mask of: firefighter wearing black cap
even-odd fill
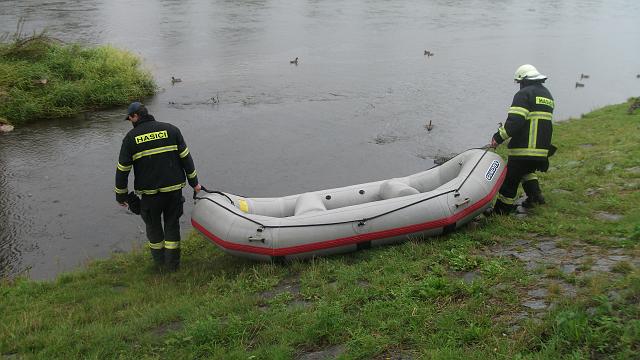
[[[131,121],[133,127],[123,139],[116,171],[115,182],[116,201],[136,213],[135,195],[128,192],[128,174],[133,169],[135,174],[134,187],[136,193],[142,196],[139,206],[140,214],[146,225],[147,236],[153,260],[157,268],[176,271],[180,262],[180,230],[179,219],[183,213],[183,203],[182,188],[188,183],[197,192],[201,190],[192,157],[179,129],[173,125],[156,121],[143,104],[136,102],[130,104],[126,120]]]
[[[501,188],[493,211],[498,214],[507,214],[516,209],[515,200],[520,182],[527,196],[522,205],[526,208],[531,208],[539,204],[545,203],[536,173],[538,171],[547,172],[549,165],[548,157],[552,155],[556,149],[551,143],[552,135],[552,115],[554,108],[554,100],[549,91],[543,84],[547,77],[539,73],[534,66],[527,64],[519,67],[515,72],[514,79],[520,85],[520,89],[515,95],[505,123],[492,137],[491,147],[495,147],[509,139],[508,152],[507,175]]]

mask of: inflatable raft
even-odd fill
[[[199,192],[192,215],[192,224],[200,232],[225,251],[233,255],[262,260],[290,259],[329,255],[403,241],[409,235],[434,236],[449,232],[465,224],[488,208],[506,176],[505,162],[498,154],[482,149],[471,149],[460,154],[441,165],[419,173],[404,177],[275,198],[250,198],[222,192]]]

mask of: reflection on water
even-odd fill
[[[93,116],[19,128],[10,134],[4,134],[1,139],[0,157],[3,167],[0,177],[0,210],[3,221],[0,231],[0,260],[4,275],[31,269],[31,274],[37,277],[49,277],[62,270],[89,258],[107,254],[111,251],[123,251],[131,248],[131,240],[121,240],[135,238],[136,222],[125,219],[118,222],[135,224],[130,228],[129,235],[103,243],[109,236],[105,233],[110,215],[103,210],[113,203],[113,196],[106,190],[94,185],[95,181],[102,182],[113,177],[112,166],[106,166],[102,148],[116,146],[120,130],[113,126],[113,117],[102,118]],[[108,247],[106,251],[99,251],[103,247]]]
[[[640,3],[634,0],[574,1],[477,0],[385,1],[381,0],[337,1],[232,0],[58,1],[0,1],[0,31],[12,32],[19,17],[26,18],[25,32],[47,28],[51,35],[65,41],[116,45],[140,54],[162,88],[158,95],[146,101],[156,118],[177,124],[184,133],[205,186],[253,196],[276,196],[406,175],[430,167],[434,157],[485,144],[504,115],[516,88],[510,79],[515,68],[529,61],[550,77],[548,83],[558,105],[556,118],[575,116],[606,104],[618,102],[638,93],[638,56]],[[100,258],[145,243],[141,220],[116,206],[112,192],[116,158],[120,141],[131,125],[122,121],[122,108],[85,117],[27,126],[0,137],[0,276],[28,270],[33,278],[48,278],[93,258]],[[591,74],[583,89],[573,87],[580,73]],[[429,120],[436,126],[430,133],[423,129]],[[170,76],[182,77],[183,82],[171,85]],[[425,49],[434,52],[434,57],[422,56]],[[298,67],[288,62],[299,56]],[[188,230],[188,217],[183,218],[183,227]]]

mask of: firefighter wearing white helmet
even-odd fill
[[[492,137],[491,146],[495,148],[500,144],[508,140],[508,152],[507,175],[501,188],[493,212],[500,214],[507,214],[515,210],[515,204],[518,187],[521,182],[527,198],[522,205],[527,208],[545,203],[536,173],[537,171],[546,172],[549,167],[548,157],[552,155],[556,149],[551,143],[553,126],[552,121],[552,116],[555,104],[550,92],[543,84],[547,77],[539,72],[533,65],[526,64],[519,67],[514,74],[514,79],[521,89],[515,94],[505,122]]]
[[[546,76],[539,73],[537,69],[532,65],[526,64],[519,67],[516,71],[514,75],[514,79],[516,82],[520,82],[524,80],[546,80]]]

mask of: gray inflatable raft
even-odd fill
[[[255,259],[264,260],[304,258],[345,252],[403,241],[409,235],[434,236],[448,232],[465,224],[490,206],[506,175],[506,167],[502,158],[493,152],[481,149],[473,149],[464,152],[441,165],[423,172],[404,177],[275,198],[250,198],[222,192],[206,193],[202,191],[198,194],[192,216],[192,225],[214,243],[230,254]]]

